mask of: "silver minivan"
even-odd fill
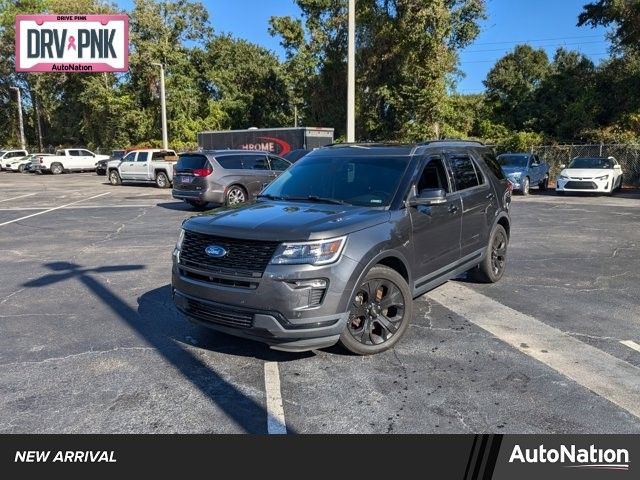
[[[292,164],[288,160],[266,152],[239,150],[218,150],[216,151],[192,152],[180,154],[174,173],[172,194],[174,198],[182,200],[197,208],[203,208],[209,203],[224,204],[229,206],[242,204],[254,200],[259,192]]]

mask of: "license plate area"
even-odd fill
[[[187,184],[191,184],[193,182],[193,178],[192,176],[178,175],[177,178],[179,183]]]

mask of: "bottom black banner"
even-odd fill
[[[478,479],[553,479],[638,478],[633,472],[632,462],[635,452],[640,451],[640,436],[611,435],[562,436],[488,435],[309,436],[175,436],[127,435],[0,435],[0,467],[3,474],[27,475],[64,473],[68,477],[99,473],[110,475],[127,475],[142,469],[145,475],[181,475],[198,473],[212,475],[274,475],[289,477],[331,472],[377,477],[406,476],[417,473],[429,478],[473,480]]]

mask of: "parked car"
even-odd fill
[[[70,149],[61,149],[56,151],[55,155],[38,157],[36,162],[32,162],[36,171],[43,173],[49,172],[55,175],[67,172],[95,171],[95,162],[109,157],[106,155],[99,155],[85,149],[75,148]]]
[[[291,162],[292,163],[294,163],[312,151],[313,150],[307,149],[297,149],[291,151],[284,155],[283,154],[283,158]]]
[[[161,188],[167,188],[171,186],[175,164],[178,159],[177,155],[174,150],[151,149],[129,151],[122,159],[109,161],[107,165],[108,175],[109,180],[112,185],[119,185],[124,182],[139,182],[154,183]]]
[[[28,155],[28,151],[19,149],[13,150],[9,149],[7,150],[0,150],[0,170],[4,169],[8,169],[8,163],[19,158],[22,158]]]
[[[122,159],[127,151],[125,150],[113,150],[109,158],[98,161],[95,165],[96,169],[96,174],[100,176],[105,176],[107,172],[107,165],[109,161],[118,160]]]
[[[537,155],[526,153],[508,153],[502,154],[497,157],[504,173],[513,185],[513,189],[520,192],[523,195],[528,195],[531,186],[536,186],[541,190],[547,190],[549,179],[549,164],[540,160]]]
[[[291,165],[289,161],[274,155],[258,151],[251,152],[243,150],[221,150],[217,151],[194,152],[181,154],[176,169],[172,194],[174,198],[183,200],[196,208],[205,207],[208,203],[225,204],[229,206],[241,204],[255,199],[258,193],[270,182],[276,178]]]
[[[7,163],[7,169],[14,172],[18,172],[22,173],[28,170],[29,166],[37,157],[44,156],[51,156],[52,154],[34,153],[24,157],[19,157],[14,160]]]
[[[472,271],[473,277],[485,282],[498,282],[505,269],[510,228],[509,205],[511,197],[508,183],[491,149],[475,142],[435,141],[413,146],[396,146],[367,144],[334,146],[315,150],[290,167],[260,194],[255,204],[191,218],[184,223],[173,254],[172,289],[175,306],[193,322],[234,335],[262,341],[279,350],[300,351],[326,347],[338,342],[355,354],[374,354],[393,347],[406,331],[413,314],[412,300],[463,272]]]
[[[610,195],[622,188],[623,182],[623,171],[617,160],[613,157],[578,157],[573,159],[569,165],[561,165],[561,171],[556,180],[556,193],[561,195],[567,192],[580,192],[603,193]]]

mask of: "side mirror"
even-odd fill
[[[566,167],[566,165],[565,164],[561,164],[560,167],[560,169],[565,169]]]
[[[413,189],[414,195],[409,199],[408,203],[410,206],[425,205],[434,205],[446,203],[446,193],[444,189],[424,189],[417,195],[415,195],[415,188]]]

